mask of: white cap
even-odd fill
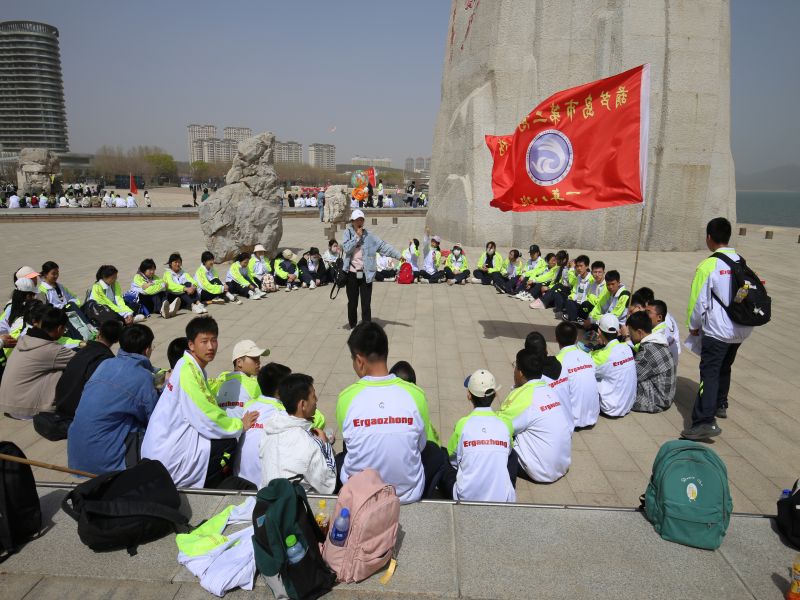
[[[484,398],[491,393],[497,392],[502,386],[497,385],[495,378],[488,370],[480,369],[476,371],[465,380],[464,385],[474,397]]]
[[[23,266],[14,274],[17,279],[29,278],[33,279],[39,276],[39,273],[30,267],[28,266]]]
[[[254,358],[262,356],[268,356],[271,350],[259,348],[252,340],[243,340],[236,343],[233,349],[232,356],[232,362],[235,362],[238,358],[247,357],[252,357]]]
[[[266,252],[266,248],[261,244],[256,244],[253,250],[253,253],[260,252]]]
[[[353,221],[359,218],[365,218],[365,216],[362,210],[358,209],[355,209],[351,214],[350,221]]]
[[[599,327],[602,332],[606,333],[617,334],[619,331],[620,324],[618,318],[612,314],[608,313],[603,315],[602,315],[599,321]]]
[[[15,284],[15,288],[20,291],[24,292],[35,293],[37,290],[37,288],[35,280],[31,278],[21,278],[16,280]]]

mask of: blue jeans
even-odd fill
[[[727,343],[704,335],[702,340],[700,370],[700,386],[692,414],[692,426],[714,423],[716,412],[719,408],[727,408],[732,366],[741,343]]]

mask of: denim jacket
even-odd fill
[[[362,252],[366,282],[370,284],[373,280],[377,269],[376,256],[377,253],[397,259],[401,259],[401,254],[390,245],[365,229],[361,238]],[[343,263],[343,270],[348,273],[352,257],[355,252],[359,240],[351,223],[345,229],[342,243]]]

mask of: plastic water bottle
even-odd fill
[[[748,296],[750,286],[749,282],[745,282],[743,286],[739,288],[735,296],[734,301],[737,304],[742,302]]]
[[[790,497],[792,494],[792,490],[788,489],[783,489],[781,496],[781,499],[784,499]]]
[[[306,554],[307,550],[297,538],[295,535],[290,535],[284,540],[287,548],[287,557],[289,564],[296,564],[301,561]]]
[[[338,546],[344,546],[347,537],[349,532],[350,522],[350,516],[349,509],[343,508],[338,516],[335,520],[331,529],[330,538],[331,543]]]

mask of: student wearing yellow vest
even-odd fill
[[[214,265],[215,258],[212,252],[208,251],[204,251],[201,255],[201,264],[194,275],[200,290],[201,301],[206,303],[223,304],[228,300],[237,304],[241,304],[241,300],[231,293],[227,285],[221,282]]]
[[[198,314],[203,314],[208,312],[200,300],[200,293],[196,281],[186,272],[182,268],[182,258],[179,253],[171,253],[166,264],[168,268],[165,272],[163,279],[166,285],[167,301],[171,303],[170,307],[175,306],[173,314],[177,312],[182,305],[185,308],[190,308],[193,313]],[[175,300],[179,302],[175,305]]]
[[[592,311],[599,301],[599,298],[605,290],[605,265],[603,261],[596,261],[591,264],[591,279],[586,283],[583,278],[579,278],[565,306],[564,320],[580,323],[584,321]]]
[[[490,285],[493,281],[493,274],[501,271],[503,267],[503,258],[496,253],[496,244],[492,240],[486,243],[485,252],[481,254],[469,282],[475,284]]]
[[[529,258],[524,265],[522,271],[522,275],[518,281],[514,291],[515,295],[515,299],[532,301],[534,299],[529,290],[533,284],[533,278],[539,275],[547,269],[547,262],[542,258],[540,248],[536,243],[529,246]]]
[[[465,285],[470,275],[468,260],[460,244],[455,244],[445,261],[444,271],[446,280],[448,285],[460,284]]]
[[[257,398],[261,394],[256,378],[261,367],[260,358],[269,355],[269,349],[261,348],[252,340],[241,340],[234,345],[232,356],[233,372],[225,371],[212,382],[209,382],[211,389],[216,392],[217,404],[231,417],[241,418],[245,411],[244,408],[246,403]]]

